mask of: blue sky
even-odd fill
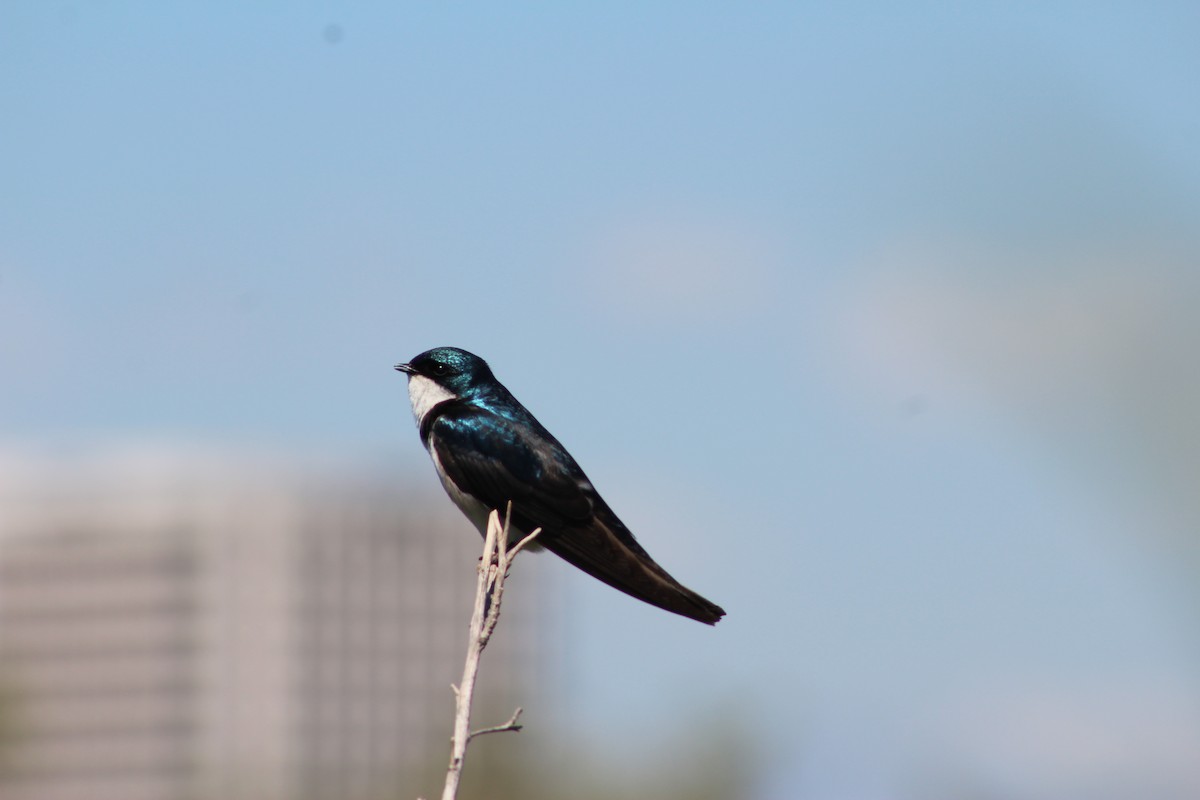
[[[762,797],[932,797],[956,780],[1014,797],[1140,797],[1153,776],[1163,797],[1200,792],[1200,775],[1185,745],[1200,745],[1195,539],[1200,513],[1188,489],[1200,437],[1194,353],[1200,189],[1200,15],[1186,4],[1037,5],[952,11],[938,5],[760,5],[750,11],[667,3],[550,7],[384,4],[7,4],[0,16],[0,444],[60,451],[129,442],[207,442],[385,462],[429,492],[440,491],[413,432],[395,362],[442,343],[474,349],[571,450],[651,552],[680,577],[731,612],[715,632],[682,624],[571,574],[563,578],[580,622],[573,642],[571,719],[581,735],[646,742],[695,708],[739,706],[757,731],[776,736]]]

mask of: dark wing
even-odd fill
[[[519,425],[477,406],[462,404],[447,409],[431,424],[429,445],[447,474],[460,489],[490,508],[503,512],[509,500],[514,504],[514,521],[520,529],[528,531],[541,526],[549,533],[568,525],[586,523],[593,515],[592,503],[574,478],[569,466],[561,463],[564,454],[556,444],[537,435],[526,426]]]
[[[431,425],[429,444],[447,474],[459,488],[490,508],[503,511],[509,501],[513,502],[513,525],[526,532],[541,527],[537,543],[594,577],[634,597],[665,609],[712,625],[724,615],[724,610],[678,583],[650,557],[600,497],[571,456],[554,440],[529,426],[516,424],[485,409],[463,404],[446,409]]]

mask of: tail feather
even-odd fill
[[[621,541],[606,529],[601,536],[595,525],[584,529],[573,528],[538,539],[544,547],[583,571],[614,588],[642,601],[671,612],[711,625],[720,620],[726,613],[722,608],[681,584],[652,559],[635,541]]]

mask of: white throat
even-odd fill
[[[410,374],[408,388],[413,414],[419,428],[427,413],[439,403],[456,398],[454,394],[431,379],[422,375]]]

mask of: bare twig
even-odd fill
[[[519,731],[524,727],[516,722],[524,709],[518,707],[508,721],[500,725],[473,731],[469,734],[469,739],[486,734],[511,731]]]
[[[467,747],[473,737],[490,733],[522,730],[517,720],[522,711],[519,707],[505,724],[470,732],[470,713],[481,654],[490,639],[498,621],[505,580],[512,558],[540,533],[540,529],[534,531],[510,549],[507,547],[511,506],[510,502],[502,526],[498,511],[492,510],[488,520],[483,555],[480,561],[476,595],[470,626],[468,647],[461,683],[453,687],[456,698],[456,711],[451,756],[441,800],[456,800]]]

